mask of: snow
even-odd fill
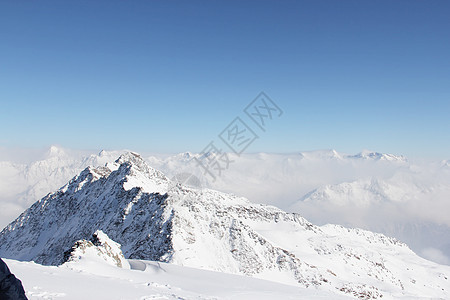
[[[313,289],[308,289],[242,276],[209,271],[158,262],[135,260],[129,260],[134,269],[124,269],[112,266],[104,262],[96,261],[87,266],[77,267],[73,265],[63,265],[58,267],[44,266],[31,262],[21,262],[9,259],[5,260],[12,272],[23,282],[28,299],[137,299],[141,300],[160,299],[247,299],[251,300],[294,299],[350,299],[344,295]]]
[[[110,267],[116,264],[126,268],[126,263],[116,263],[122,257],[120,247],[127,258],[165,262],[175,265],[269,280],[275,282],[334,293],[344,293],[367,299],[402,297],[408,299],[429,297],[446,298],[450,297],[449,267],[435,264],[419,257],[404,244],[393,238],[359,229],[351,229],[336,225],[315,226],[299,215],[285,212],[273,206],[252,203],[244,198],[206,188],[193,188],[177,184],[173,185],[165,175],[148,166],[137,153],[126,153],[115,160],[119,166],[114,171],[105,167],[87,168],[74,178],[62,189],[37,202],[0,233],[0,255],[15,259],[28,260],[54,265],[61,264],[75,270],[109,276]],[[164,195],[147,189],[161,186],[171,187]],[[131,263],[132,268],[145,269],[141,263]],[[66,253],[70,246],[72,250],[68,262]],[[89,241],[92,234],[97,235],[96,239]]]

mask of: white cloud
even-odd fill
[[[4,228],[6,226],[13,220],[19,216],[23,211],[24,207],[16,203],[6,202],[0,202],[0,228]]]
[[[443,252],[438,249],[432,248],[426,248],[421,251],[421,255],[425,258],[432,261],[442,264],[450,264],[450,258],[445,255],[444,254]]]

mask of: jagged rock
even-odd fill
[[[112,265],[122,268],[129,268],[129,264],[126,260],[120,248],[120,245],[112,240],[104,233],[100,230],[97,230],[93,235],[90,240],[82,240],[76,241],[74,246],[71,249],[64,252],[63,261],[64,263],[71,262],[77,262],[83,259],[100,259]]]

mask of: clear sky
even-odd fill
[[[246,122],[243,108],[264,90],[285,113],[278,119],[273,120],[265,133],[254,128],[259,137],[246,151],[289,152],[330,148],[353,154],[363,149],[415,156],[450,158],[450,1],[167,1],[24,1],[2,0],[0,7],[0,147],[43,147],[53,144],[82,149],[129,149],[148,152],[200,151],[238,115]]]

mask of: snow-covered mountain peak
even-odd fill
[[[107,151],[103,149],[98,153],[98,154],[99,157],[103,157],[107,155],[108,155],[108,151]]]
[[[388,202],[392,201],[397,202],[401,202],[404,195],[402,194],[400,189],[387,183],[386,181],[374,177],[370,177],[351,182],[345,182],[334,185],[324,185],[324,186],[314,190],[301,198],[301,201],[306,202],[314,202],[321,201],[325,206],[325,203],[331,203],[338,206],[353,205],[361,207],[367,207],[375,203]],[[397,196],[393,199],[391,195]]]
[[[142,157],[137,153],[129,151],[130,152],[126,152],[119,157],[115,162],[119,164],[128,163],[134,164],[135,165],[139,167],[142,167],[145,163]]]
[[[87,167],[60,189],[61,192],[75,192],[79,190],[88,183],[92,183],[100,179],[108,182],[109,186],[121,186],[127,191],[137,188],[143,192],[163,194],[167,192],[170,182],[170,180],[161,172],[148,166],[139,154],[132,152],[126,152],[113,162],[106,163],[104,167],[95,167],[89,166]]]
[[[124,182],[123,186],[126,190],[130,190],[136,187],[142,189],[143,192],[152,193],[158,193],[163,194],[167,192],[170,181],[163,173],[149,166],[148,165],[139,154],[132,152],[126,152],[119,157],[115,162],[116,164],[120,165],[116,172],[120,173],[124,178]]]
[[[140,155],[134,152],[127,152],[119,156],[115,163],[121,166],[126,166],[126,168],[133,171],[142,173],[149,177],[149,178],[156,177],[163,179],[167,179],[165,175],[161,172],[149,166]]]
[[[180,153],[175,156],[177,157],[181,160],[187,161],[188,160],[193,159],[191,158],[195,155],[193,153],[189,152],[182,152],[184,153]]]
[[[47,158],[53,157],[56,157],[67,156],[67,154],[64,149],[55,145],[51,145],[46,154]]]
[[[407,162],[407,158],[402,155],[398,155],[382,153],[372,151],[368,150],[363,150],[363,151],[355,155],[351,155],[347,156],[350,158],[359,159],[369,160],[382,161],[403,162]]]

